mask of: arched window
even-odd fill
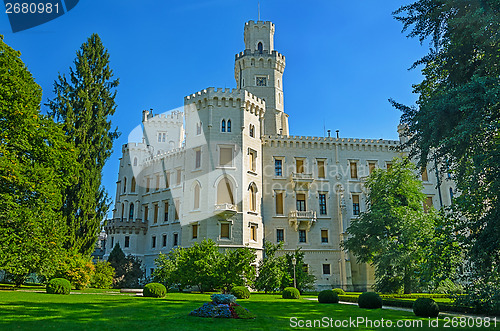
[[[223,118],[221,125],[221,132],[226,132],[226,122]]]
[[[123,202],[121,205],[121,219],[119,220],[123,221],[124,217],[125,205]]]
[[[228,120],[227,123],[227,132],[231,132],[231,120]]]
[[[255,129],[254,125],[250,124],[250,125],[249,131],[250,137],[254,137],[255,133],[255,131],[254,133]]]
[[[250,210],[255,212],[257,208],[257,189],[254,183],[251,183],[249,187],[250,195]]]
[[[229,179],[228,178],[224,178],[218,183],[217,190],[217,204],[222,204],[226,203],[233,204],[234,206],[233,188],[231,183]]]
[[[127,182],[127,178],[125,177],[124,176],[123,189],[124,194],[126,191]]]
[[[262,42],[259,42],[258,45],[258,47],[257,47],[260,54],[264,53],[263,52],[263,46]]]
[[[138,157],[135,157],[133,162],[133,166],[137,166],[138,161],[137,158]]]
[[[131,184],[131,192],[134,193],[136,189],[136,181],[135,177],[132,177]]]
[[[134,205],[135,204],[131,203],[129,209],[129,220],[133,220],[134,216]]]
[[[278,88],[281,88],[280,84],[280,80],[278,78]]]
[[[197,182],[194,188],[194,210],[198,210],[200,207],[200,186]]]

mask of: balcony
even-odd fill
[[[107,234],[120,233],[138,234],[141,233],[146,234],[148,226],[148,221],[143,222],[141,219],[135,219],[134,221],[130,221],[127,219],[116,218],[114,219],[108,220],[104,228]]]
[[[221,217],[225,219],[227,219],[233,216],[237,213],[237,206],[229,203],[224,203],[222,204],[216,204],[214,209],[214,213]]]
[[[302,224],[300,223],[305,224],[307,231],[309,231],[311,226],[316,222],[316,212],[314,211],[308,210],[310,211],[306,211],[292,210],[294,211],[290,211],[288,218],[289,220],[289,224],[296,230],[294,231],[298,231],[299,225]]]
[[[295,188],[301,187],[307,189],[310,183],[314,181],[313,175],[309,173],[292,173],[291,176],[291,182],[295,184]]]

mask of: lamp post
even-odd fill
[[[296,269],[295,271],[296,265],[296,259],[294,255],[292,258],[293,272],[294,288],[296,288]]]

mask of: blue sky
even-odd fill
[[[59,73],[67,73],[78,49],[92,33],[98,33],[110,54],[110,64],[116,77],[120,79],[116,101],[119,107],[112,121],[122,134],[115,143],[114,152],[104,169],[103,182],[110,196],[114,198],[121,147],[134,127],[140,124],[142,110],[151,108],[158,114],[183,105],[183,96],[208,87],[235,87],[234,74],[234,55],[244,49],[243,30],[245,21],[257,19],[257,0],[216,0],[179,2],[154,0],[139,1],[121,0],[80,0],[79,4],[68,13],[48,23],[22,32],[12,33],[5,13],[0,14],[0,32],[8,45],[22,52],[22,58],[43,90],[44,101],[53,97],[52,86]],[[396,127],[399,122],[400,113],[389,105],[388,98],[412,105],[416,99],[411,86],[422,79],[418,70],[407,71],[413,62],[427,52],[428,47],[401,34],[401,24],[392,18],[391,12],[408,1],[395,0],[321,1],[260,0],[261,19],[276,23],[275,48],[287,57],[283,85],[284,89],[285,111],[289,114],[290,135],[323,136],[324,129],[340,130],[340,137],[397,139]]]

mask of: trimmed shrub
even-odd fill
[[[63,278],[54,278],[47,283],[46,288],[46,292],[50,294],[64,294],[69,295],[71,290],[71,283],[67,280]]]
[[[214,304],[228,304],[235,303],[237,298],[233,295],[229,294],[212,294],[210,297]]]
[[[290,287],[288,287],[284,289],[282,293],[282,298],[287,299],[299,299],[300,297],[300,293],[298,289],[296,288]]]
[[[237,298],[240,299],[248,299],[250,296],[250,292],[247,287],[243,286],[237,286],[232,288],[231,293],[233,295]]]
[[[339,298],[337,294],[332,290],[324,290],[320,292],[318,296],[318,302],[321,303],[337,303],[339,302]]]
[[[432,299],[428,298],[418,298],[413,304],[413,311],[416,316],[423,317],[438,317],[439,313],[439,307],[437,303]]]
[[[145,297],[149,297],[162,298],[166,296],[167,291],[165,286],[159,283],[150,283],[146,285],[145,284],[143,291],[143,296]]]
[[[382,298],[376,293],[374,292],[363,292],[358,298],[358,306],[361,308],[375,309],[382,308],[383,302]]]
[[[346,294],[344,290],[339,288],[336,288],[331,290],[338,295],[344,295]]]
[[[112,287],[113,283],[113,278],[115,274],[115,270],[114,269],[109,262],[103,261],[98,261],[95,265],[95,271],[91,279],[91,286],[95,288],[103,289],[107,289]]]

